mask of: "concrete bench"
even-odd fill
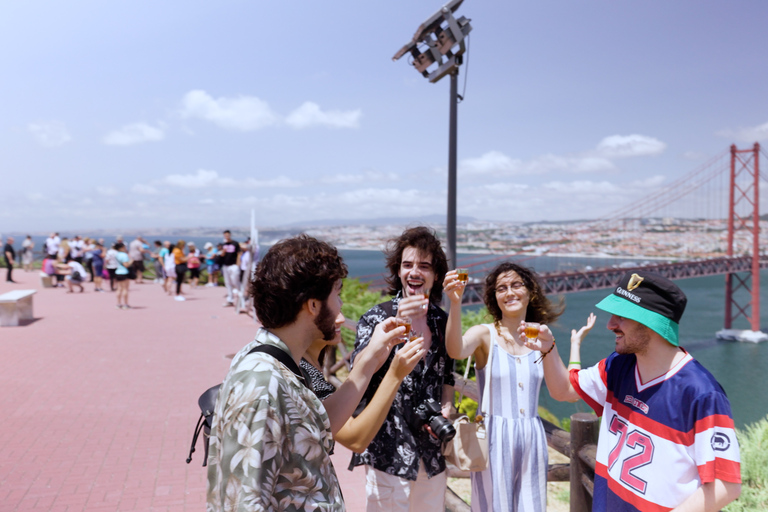
[[[0,295],[0,326],[18,326],[21,320],[33,320],[33,306],[32,297],[36,292],[36,290],[14,290]]]
[[[44,288],[50,288],[54,287],[54,277],[47,274],[43,272],[40,272],[40,276],[41,286]]]

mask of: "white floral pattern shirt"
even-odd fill
[[[286,345],[276,336],[262,328],[254,340],[238,352],[221,387],[213,416],[209,448],[207,506],[207,512],[271,511],[345,511],[338,479],[329,455],[333,442],[330,424],[325,408],[313,392],[305,387],[291,371],[270,355],[259,352],[248,354],[251,349],[260,343],[270,343],[291,354]]]

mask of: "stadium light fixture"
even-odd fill
[[[393,57],[393,61],[397,61],[407,53],[413,57],[412,65],[431,83],[435,83],[447,75],[451,76],[450,97],[448,188],[448,207],[446,228],[447,234],[449,265],[453,268],[457,267],[456,248],[456,198],[457,180],[456,176],[457,130],[457,109],[458,101],[457,82],[459,69],[466,49],[465,41],[472,28],[467,18],[463,17],[455,18],[453,14],[465,0],[451,0],[419,26],[413,38],[400,49]]]

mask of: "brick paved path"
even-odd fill
[[[176,302],[156,284],[131,285],[129,301],[134,310],[116,310],[114,293],[93,293],[93,284],[87,284],[85,293],[66,294],[64,289],[41,289],[37,272],[27,273],[16,269],[14,277],[20,284],[0,283],[0,294],[13,289],[38,289],[34,299],[35,321],[25,326],[0,328],[0,402],[4,437],[0,469],[0,509],[4,511],[108,512],[117,511],[205,511],[205,469],[201,467],[203,454],[200,448],[189,466],[185,462],[193,429],[198,416],[197,397],[208,387],[224,379],[232,355],[253,338],[257,329],[248,315],[236,315],[231,308],[222,308],[224,288],[200,288],[187,291],[187,302]],[[349,511],[364,510],[364,475],[361,468],[348,472],[349,451],[338,445],[333,459]]]

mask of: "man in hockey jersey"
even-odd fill
[[[528,345],[544,354],[554,353],[543,359],[546,383],[552,397],[561,401],[574,401],[582,397],[602,418],[597,451],[593,511],[717,511],[738,497],[741,490],[739,447],[736,438],[730,404],[722,387],[708,371],[679,345],[678,326],[687,302],[686,296],[673,282],[653,273],[638,271],[625,275],[611,294],[596,306],[611,314],[607,328],[615,333],[615,352],[591,368],[568,371],[557,353],[551,330],[542,326],[539,338]]]

